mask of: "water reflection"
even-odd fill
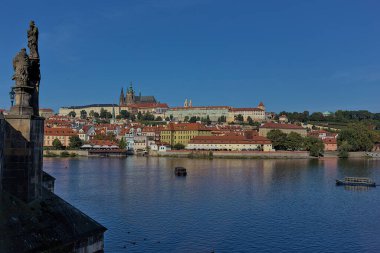
[[[371,211],[380,208],[380,200],[377,189],[342,187],[335,186],[335,180],[346,176],[367,177],[380,182],[379,160],[364,160],[359,159],[341,160],[336,159],[286,160],[191,159],[130,157],[126,159],[88,158],[72,159],[44,159],[45,171],[56,177],[56,193],[108,227],[105,239],[106,252],[212,252],[286,252],[375,252],[380,250],[380,213]],[[185,167],[188,173],[188,177],[176,177],[173,169],[177,166]]]

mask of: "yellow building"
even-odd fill
[[[53,143],[55,139],[59,140],[63,146],[69,146],[70,142],[70,137],[77,135],[75,131],[70,128],[53,128],[45,127],[44,130],[44,145],[45,147],[49,147],[53,146]]]
[[[161,131],[161,142],[171,144],[169,145],[173,146],[178,143],[182,144],[186,146],[192,138],[196,137],[197,136],[211,136],[211,129],[208,128],[201,124],[197,123],[170,123],[167,127],[162,130]]]

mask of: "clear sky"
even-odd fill
[[[121,87],[126,88],[132,80],[137,92],[141,91],[143,95],[155,95],[160,102],[165,102],[172,106],[182,105],[185,98],[192,99],[194,105],[228,105],[236,107],[254,107],[262,100],[269,111],[321,111],[343,109],[365,109],[380,113],[380,1],[359,0],[267,0],[263,1],[245,0],[160,0],[80,1],[76,0],[54,1],[5,1],[1,3],[0,16],[0,108],[8,108],[10,104],[8,93],[12,84],[12,58],[23,47],[27,47],[26,31],[30,20],[34,19],[40,31],[40,53],[42,74],[40,104],[57,110],[60,106],[81,105],[96,103],[117,103]]]

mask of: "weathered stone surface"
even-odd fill
[[[4,190],[14,195],[25,202],[29,202],[40,197],[41,193],[42,183],[43,134],[43,119],[36,117],[29,117],[14,115],[6,115],[5,134],[4,142],[7,144],[4,151],[4,167],[2,175],[3,187]]]
[[[0,193],[2,190],[2,177],[4,162],[4,143],[5,127],[5,123],[3,115],[0,112]]]

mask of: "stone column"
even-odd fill
[[[2,180],[3,190],[8,192],[26,202],[33,201],[41,196],[42,185],[43,139],[44,122],[43,118],[25,115],[5,115],[6,124],[5,125],[5,132],[4,167],[2,175]]]
[[[5,127],[5,123],[3,115],[0,112],[0,193],[2,190],[2,177],[4,162],[4,158],[3,154],[4,148],[4,139]]]

